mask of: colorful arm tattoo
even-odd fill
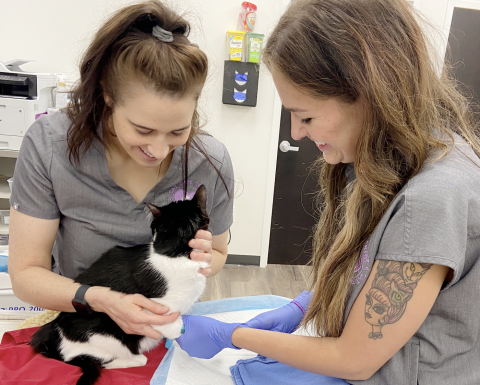
[[[372,325],[372,331],[368,337],[375,340],[383,337],[381,330],[384,325],[395,323],[401,318],[405,311],[408,302],[411,298],[418,282],[433,264],[390,261],[380,260],[377,267],[377,271],[370,289],[366,295],[365,316],[366,322]]]

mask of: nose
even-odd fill
[[[305,137],[309,135],[305,127],[301,122],[301,119],[297,117],[292,113],[291,116],[291,135],[292,139],[296,140],[300,140]]]
[[[159,137],[161,138],[158,138],[147,146],[148,152],[156,158],[158,159],[162,159],[162,160],[168,155],[169,151],[169,146],[164,137]]]

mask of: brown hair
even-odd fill
[[[204,52],[188,40],[190,26],[184,19],[158,1],[152,0],[129,6],[119,10],[100,28],[86,52],[80,66],[80,81],[73,93],[70,107],[67,112],[72,124],[68,133],[68,141],[69,157],[71,162],[79,163],[81,158],[91,146],[95,138],[106,144],[96,131],[100,122],[106,128],[113,109],[104,101],[104,96],[108,95],[114,104],[121,102],[125,84],[131,81],[140,81],[146,87],[158,93],[177,98],[181,98],[190,95],[198,98],[205,82],[208,70],[208,61]],[[196,138],[200,131],[199,114],[195,109],[191,124],[191,131],[183,152],[184,193],[186,194],[186,185],[188,177],[188,153],[192,144],[204,155],[220,176],[226,187],[225,181]],[[173,34],[173,42],[164,42],[153,36],[152,31],[156,25]]]
[[[433,51],[426,40],[412,6],[403,0],[296,0],[291,3],[267,42],[263,57],[268,68],[278,73],[302,92],[313,97],[334,97],[345,103],[352,103],[360,99],[365,102],[366,116],[356,148],[355,165],[356,180],[346,186],[345,164],[328,165],[321,156],[318,161],[320,192],[322,210],[319,222],[315,230],[312,265],[314,295],[303,324],[311,322],[319,335],[338,337],[342,334],[345,306],[351,286],[350,281],[362,247],[370,236],[399,190],[415,175],[434,152],[445,155],[452,147],[454,132],[464,137],[476,153],[480,155],[480,141],[474,127],[467,100],[456,90],[454,82],[447,76],[447,66],[439,77],[432,56]]]

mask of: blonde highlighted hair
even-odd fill
[[[438,76],[432,52],[412,6],[405,0],[294,0],[281,18],[266,45],[263,57],[268,68],[282,76],[300,91],[313,97],[334,97],[348,104],[361,99],[366,107],[366,116],[357,146],[354,164],[357,179],[346,187],[345,164],[329,165],[322,158],[318,159],[320,192],[322,207],[321,216],[315,231],[312,261],[314,296],[303,323],[311,323],[319,335],[338,337],[342,333],[345,307],[351,286],[351,278],[361,250],[398,192],[422,167],[434,152],[444,155],[452,148],[453,133],[460,134],[479,155],[480,142],[469,108],[469,101],[458,92],[445,67],[442,75]],[[449,139],[439,141],[439,135]]]

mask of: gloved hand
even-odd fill
[[[303,318],[308,308],[313,293],[310,291],[304,291],[288,304],[282,307],[260,314],[244,324],[246,326],[252,328],[279,332],[286,333],[290,333],[294,332]]]
[[[185,333],[178,338],[176,340],[180,347],[192,357],[203,358],[211,358],[225,348],[240,349],[232,345],[231,338],[233,332],[236,327],[244,324],[236,323],[225,323],[208,317],[183,315],[182,317],[185,328]]]

